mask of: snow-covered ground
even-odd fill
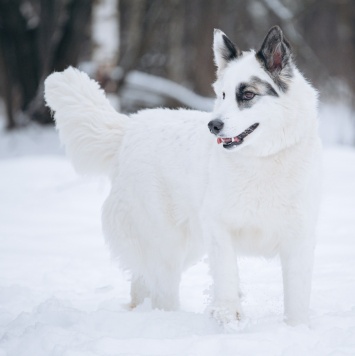
[[[134,311],[128,311],[125,306],[129,300],[128,275],[118,269],[110,259],[102,237],[100,223],[100,208],[110,186],[104,179],[91,180],[78,177],[60,149],[57,136],[53,129],[32,128],[9,135],[0,134],[0,355],[20,356],[171,355],[355,355],[355,151],[348,148],[327,148],[324,153],[324,195],[319,223],[311,312],[311,326],[288,327],[282,321],[283,306],[280,268],[277,260],[245,259],[241,261],[241,274],[247,320],[227,328],[220,327],[203,312],[209,300],[206,293],[211,283],[204,260],[185,273],[181,290],[181,312],[152,311],[148,303]]]

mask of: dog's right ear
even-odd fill
[[[221,30],[215,28],[214,33],[214,39],[213,46],[214,56],[214,60],[219,72],[223,70],[230,61],[235,59],[241,56],[242,52],[233,43]]]

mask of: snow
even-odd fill
[[[167,355],[355,355],[355,150],[349,148],[331,147],[324,151],[324,194],[317,233],[318,240],[314,277],[310,326],[287,327],[282,321],[282,285],[279,261],[252,258],[242,259],[240,266],[246,321],[224,328],[216,324],[204,311],[208,303],[208,289],[211,283],[205,260],[201,261],[184,274],[181,290],[181,311],[167,312],[152,310],[148,302],[131,312],[126,307],[129,300],[129,276],[118,269],[110,259],[101,234],[100,219],[101,205],[110,187],[105,179],[94,180],[78,177],[60,149],[57,134],[50,128],[42,129],[33,127],[10,135],[0,133],[0,356],[25,356]]]
[[[128,73],[125,79],[126,83],[131,90],[136,91],[142,90],[142,95],[149,96],[149,99],[146,99],[147,101],[152,100],[152,96],[156,95],[168,97],[174,99],[186,107],[203,111],[211,111],[213,107],[214,99],[201,96],[181,85],[177,83],[167,79],[142,72],[133,70]],[[137,98],[136,92],[135,92],[133,97]],[[123,96],[122,101],[125,99]],[[159,105],[159,102],[155,103]]]
[[[101,0],[94,3],[93,22],[91,34],[95,45],[93,49],[93,62],[101,64],[105,64],[114,65],[117,60],[119,43],[118,9],[117,0]]]
[[[320,116],[322,120],[322,123],[320,127],[320,134],[324,141],[329,145],[341,144],[346,145],[355,145],[355,128],[354,111],[349,104],[340,103],[336,104],[323,103],[320,107]]]

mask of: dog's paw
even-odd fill
[[[209,309],[210,314],[212,318],[216,320],[220,325],[224,325],[228,324],[232,322],[239,321],[243,319],[243,314],[241,308],[239,307],[223,306],[217,305],[215,306],[211,306]]]

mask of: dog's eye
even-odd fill
[[[224,101],[225,98],[225,94],[224,91],[222,95]]]
[[[254,98],[255,96],[256,95],[252,92],[249,91],[245,92],[244,92],[242,96],[242,99],[245,100],[250,100]]]

